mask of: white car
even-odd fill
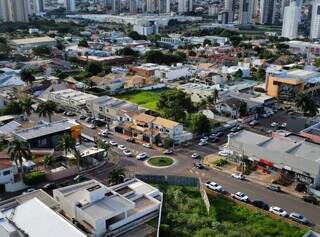
[[[241,173],[234,173],[230,176],[236,179],[243,180],[245,179],[245,176]]]
[[[167,151],[166,149],[163,153],[163,154],[168,155],[173,154],[173,151],[169,149]]]
[[[279,207],[273,206],[271,206],[269,210],[271,212],[277,215],[284,217],[288,217],[288,213],[286,211]]]
[[[198,144],[200,146],[204,146],[208,144],[209,143],[205,140],[201,140]]]
[[[111,140],[110,142],[109,140],[109,144],[113,146],[117,146],[118,144],[114,141]]]
[[[212,182],[208,182],[205,184],[208,189],[219,192],[224,192],[224,190],[222,186],[217,184],[218,183]]]
[[[27,189],[27,190],[22,193],[25,194],[32,192],[36,190],[35,188],[31,188]]]
[[[239,200],[240,201],[247,202],[249,201],[249,197],[245,194],[241,192],[236,192],[238,193],[232,194],[230,195],[235,199]]]
[[[143,146],[147,148],[151,148],[151,144],[149,143],[144,143]]]
[[[301,214],[299,213],[291,213],[289,216],[290,219],[297,222],[303,224],[307,224],[305,225],[309,224],[309,223],[308,219]]]
[[[249,123],[250,126],[254,126],[258,124],[258,121],[256,120],[254,120]]]
[[[224,150],[218,152],[218,155],[225,157],[232,155],[234,153],[232,151],[224,149]]]
[[[196,153],[193,153],[191,156],[191,158],[195,159],[200,158],[200,155]]]
[[[98,133],[99,136],[104,137],[108,137],[108,133],[104,131],[102,131]]]
[[[136,159],[140,160],[145,159],[149,156],[144,152],[139,154],[136,156]]]
[[[97,127],[93,124],[88,124],[88,128],[95,129]]]
[[[210,139],[206,136],[202,138],[201,137],[200,142],[207,141]]]
[[[277,127],[279,124],[276,122],[272,122],[271,125],[271,127]]]
[[[282,128],[286,128],[287,127],[287,123],[285,122],[284,121],[281,125]]]
[[[128,157],[131,157],[132,155],[131,151],[129,150],[123,150],[123,154]]]
[[[118,145],[118,148],[123,151],[127,149],[124,145]]]

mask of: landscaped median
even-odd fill
[[[166,156],[154,156],[147,160],[148,165],[155,167],[159,167],[164,168],[162,167],[167,167],[171,166],[175,162],[173,158]]]

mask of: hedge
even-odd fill
[[[46,177],[45,179],[45,173],[41,171],[35,171],[25,174],[23,179],[25,184],[28,185],[35,185],[40,183],[44,181],[45,181]]]

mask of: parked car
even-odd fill
[[[205,184],[208,189],[218,192],[224,192],[224,190],[222,186],[214,182],[208,182]]]
[[[214,134],[209,135],[209,139],[213,139],[217,138],[217,134],[216,133],[212,133]]]
[[[139,154],[135,157],[139,160],[146,159],[148,156],[145,152]]]
[[[234,173],[230,176],[236,179],[243,180],[245,179],[245,176],[241,173]]]
[[[303,214],[293,212],[293,214],[292,212],[289,216],[290,219],[299,223],[307,225],[308,223],[309,225],[309,222],[307,218],[302,215]]]
[[[225,157],[232,155],[234,153],[232,151],[225,149],[223,150],[218,152],[218,155]]]
[[[219,142],[219,138],[217,137],[213,138],[210,138],[210,139],[212,143],[216,143]]]
[[[106,131],[102,131],[98,133],[99,136],[104,137],[108,137],[108,133]]]
[[[315,196],[308,195],[306,195],[302,197],[302,199],[303,201],[317,205],[319,203],[317,199],[318,198],[313,197]]]
[[[218,132],[217,135],[218,137],[222,137],[224,134],[224,132],[220,131],[222,132]]]
[[[109,144],[112,146],[117,146],[118,145],[117,142],[111,140],[110,142],[109,140]]]
[[[100,127],[102,127],[106,125],[106,122],[105,121],[99,120],[95,119],[97,120],[93,120],[92,122],[95,126]]]
[[[238,200],[241,201],[245,202],[249,202],[249,197],[245,194],[241,192],[238,192],[234,194],[231,194],[231,198],[232,196],[233,198]]]
[[[93,124],[88,124],[88,127],[92,129],[96,129],[96,126]]]
[[[209,137],[205,136],[206,137],[202,137],[200,140],[200,142],[204,141],[208,141],[209,139]]]
[[[89,179],[87,177],[80,175],[78,175],[74,177],[73,180],[79,182],[86,181]]]
[[[254,126],[258,124],[258,121],[256,120],[252,120],[249,124],[250,126]]]
[[[80,115],[79,118],[81,120],[85,120],[87,117],[84,115]]]
[[[49,183],[45,184],[42,188],[44,190],[51,190],[57,188],[57,185],[54,183]]]
[[[288,213],[286,211],[279,207],[273,206],[272,205],[269,209],[269,211],[277,215],[284,217],[288,217]]]
[[[131,151],[126,149],[127,150],[123,150],[123,154],[128,157],[131,157],[132,155]]]
[[[267,190],[268,189],[272,191],[279,192],[281,191],[281,187],[279,185],[273,184],[271,184],[267,186]]]
[[[130,137],[125,140],[128,142],[135,143],[135,139],[131,137]]]
[[[200,155],[197,153],[193,153],[191,156],[191,158],[195,159],[200,158]]]
[[[27,189],[27,190],[22,193],[25,194],[32,192],[36,190],[35,188],[31,188]]]
[[[200,146],[204,146],[208,144],[209,143],[205,140],[201,141],[197,144]]]
[[[284,122],[281,124],[281,128],[286,128],[287,127],[287,123]]]
[[[151,144],[149,143],[145,143],[142,145],[146,148],[151,148]]]
[[[251,203],[252,205],[258,208],[265,210],[269,210],[269,205],[263,201],[259,200],[253,200]]]
[[[163,154],[168,155],[173,154],[173,151],[169,149],[168,149],[164,151]]]
[[[118,145],[118,148],[123,151],[127,149],[124,145]]]
[[[85,122],[90,123],[93,119],[94,118],[88,117],[85,119]]]
[[[195,163],[194,161],[194,166],[199,169],[203,169],[204,167],[202,163],[198,161],[196,161]]]
[[[276,122],[272,122],[271,125],[271,127],[278,127],[280,125]]]

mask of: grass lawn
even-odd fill
[[[138,105],[156,112],[160,112],[157,107],[157,103],[159,99],[160,93],[164,92],[165,91],[169,89],[158,89],[160,90],[145,91],[129,92],[131,93],[122,94],[118,95],[117,98],[126,100]]]
[[[307,230],[288,224],[279,220],[275,220],[268,216],[247,208],[242,207],[238,205],[230,200],[223,197],[209,197],[211,205],[210,213],[208,215],[204,204],[200,194],[195,187],[172,186],[159,184],[158,186],[164,193],[164,204],[160,232],[160,237],[250,237],[301,237]]]
[[[165,157],[163,156],[161,157],[152,157],[147,161],[150,165],[155,166],[161,167],[168,166],[172,165],[174,161],[173,160],[173,159],[169,157]]]

